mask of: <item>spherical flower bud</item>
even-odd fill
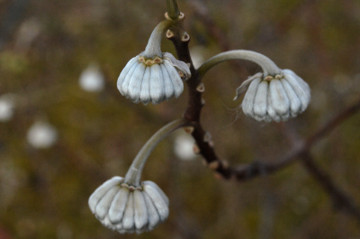
[[[159,23],[152,32],[145,49],[142,53],[130,60],[124,68],[118,77],[117,86],[121,94],[129,98],[136,103],[141,102],[145,104],[149,102],[156,104],[168,99],[174,96],[177,97],[182,93],[184,87],[182,80],[190,79],[190,70],[188,65],[184,62],[178,60],[171,54],[166,52],[162,52],[161,45],[162,36],[167,29],[174,24],[174,21],[169,19]]]
[[[190,77],[190,70],[187,64],[178,60],[170,53],[164,52],[162,56],[146,57],[141,54],[131,59],[126,65],[120,74],[117,82],[117,86],[121,94],[129,98],[134,102],[141,102],[146,103],[151,102],[157,104],[174,96],[177,97],[182,93],[184,88],[182,80]]]
[[[151,230],[161,222],[163,222],[169,216],[169,200],[162,190],[152,181],[145,181],[140,183],[140,186],[133,186],[124,182],[124,178],[122,177],[115,176],[98,187],[90,197],[88,202],[91,210],[99,221],[105,226],[120,233],[140,233]]]
[[[29,129],[27,133],[27,140],[30,145],[35,148],[42,149],[48,148],[54,145],[56,142],[58,138],[58,133],[55,127],[45,121],[36,121]]]
[[[245,81],[243,83],[237,90],[237,94],[236,99],[244,90],[249,85],[241,105],[243,112],[247,115],[259,121],[277,121],[275,122],[285,121],[292,117],[295,117],[306,109],[310,101],[310,89],[307,83],[298,76],[291,70],[286,69],[281,71],[281,73],[273,76],[269,75],[265,76],[261,73],[256,74]]]
[[[90,64],[81,74],[79,80],[80,87],[84,90],[90,92],[99,92],[103,90],[105,86],[105,81],[104,76],[97,65],[93,64]]]

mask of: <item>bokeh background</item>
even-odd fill
[[[187,89],[180,98],[157,105],[134,104],[120,95],[116,88],[117,77],[128,60],[142,51],[153,28],[162,18],[165,11],[165,1],[143,0],[70,0],[57,1],[37,0],[0,0],[0,110],[3,114],[0,124],[0,238],[58,238],[206,238],[360,238],[360,224],[349,215],[335,209],[329,197],[298,163],[272,175],[241,183],[219,180],[202,163],[201,157],[179,155],[173,148],[189,142],[185,139],[178,140],[179,132],[161,143],[152,154],[144,170],[143,178],[157,182],[170,198],[170,218],[153,231],[139,235],[121,235],[104,228],[91,213],[87,204],[88,197],[102,182],[115,175],[123,176],[137,152],[150,136],[165,123],[182,116],[187,98]],[[188,1],[179,1],[180,8],[186,15],[184,27],[192,37],[190,45],[194,59],[197,63],[227,48],[236,49],[250,49],[266,54],[281,67],[292,69],[305,79],[312,87],[312,100],[307,112],[285,124],[304,137],[308,136],[333,116],[358,99],[360,91],[360,2],[355,0],[336,1],[282,0],[265,1],[223,0]],[[222,64],[211,70],[205,79],[206,91],[204,95],[206,102],[202,117],[203,126],[211,132],[218,154],[230,164],[245,164],[257,160],[271,161],[277,159],[290,148],[277,123],[264,124],[245,117],[237,107],[240,102],[233,102],[234,90],[250,74],[256,73],[259,68],[250,63],[239,61],[236,65]],[[355,202],[360,206],[360,114],[346,121],[312,149],[316,161]],[[164,39],[163,50],[174,52],[172,45]],[[213,22],[204,22],[204,11]]]

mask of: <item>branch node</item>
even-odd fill
[[[183,32],[182,36],[181,37],[181,41],[184,42],[189,42],[191,38],[189,34],[187,32]]]
[[[184,127],[184,131],[189,134],[190,134],[194,131],[194,127],[190,126],[191,127]]]
[[[203,82],[202,82],[196,87],[196,91],[200,93],[206,92],[205,91],[205,86]]]
[[[172,30],[168,29],[165,35],[166,35],[166,38],[171,39],[175,37],[175,34]]]
[[[180,12],[177,18],[178,19],[174,19],[170,17],[168,12],[164,12],[166,13],[164,15],[165,19],[172,21],[176,20],[179,21],[183,20],[185,18],[185,14],[182,12]]]
[[[194,144],[193,147],[193,152],[196,154],[200,154],[200,149],[197,144]]]
[[[218,161],[211,161],[213,162],[208,163],[208,167],[213,170],[215,170],[219,168],[220,164],[220,162]]]

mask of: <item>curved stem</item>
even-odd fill
[[[151,34],[149,39],[145,50],[142,54],[145,57],[149,58],[153,58],[156,56],[162,57],[161,45],[162,37],[164,33],[171,25],[175,23],[174,21],[168,20],[163,20],[155,27]]]
[[[159,129],[145,144],[138,153],[131,165],[125,177],[125,181],[124,182],[130,185],[136,186],[140,186],[140,180],[142,171],[147,159],[157,144],[171,133],[177,129],[191,124],[184,119],[179,119],[174,121],[173,121]]]
[[[176,0],[167,0],[167,2],[168,16],[172,19],[177,19],[180,14],[180,13]]]
[[[201,65],[198,70],[200,77],[204,76],[206,72],[214,66],[222,62],[229,60],[248,60],[253,62],[261,66],[262,70],[263,70],[264,76],[269,75],[275,75],[280,73],[281,71],[273,61],[269,58],[262,54],[253,51],[247,50],[230,50],[232,51],[227,51],[219,54],[212,57]]]

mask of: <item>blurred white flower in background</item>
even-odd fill
[[[58,136],[56,129],[53,126],[48,123],[44,121],[36,121],[29,129],[27,135],[27,140],[29,144],[35,148],[48,148],[52,146],[57,140]]]
[[[15,98],[14,95],[10,94],[5,94],[1,96],[0,97],[0,122],[4,122],[9,121],[12,117],[14,113]]]
[[[174,141],[174,145],[173,149],[175,154],[179,159],[186,160],[191,160],[195,159],[197,155],[194,152],[194,146],[195,142],[193,138],[188,134],[180,132],[181,133],[176,134]]]
[[[103,90],[105,85],[105,80],[103,74],[100,70],[98,66],[95,64],[91,64],[82,72],[79,79],[79,83],[81,88],[86,91],[93,92],[99,92]]]
[[[15,39],[15,48],[17,49],[28,50],[31,45],[40,34],[42,30],[42,27],[40,21],[34,18],[30,18],[30,19],[24,21],[20,26]]]

